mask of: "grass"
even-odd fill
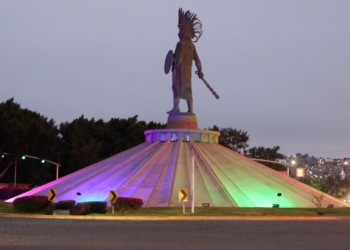
[[[15,211],[13,207],[12,203],[6,203],[2,201],[0,201],[0,213],[14,213]]]
[[[185,214],[183,214],[183,208],[142,208],[141,210],[134,212],[127,212],[122,214],[116,213],[115,216],[157,216],[161,217],[172,216],[319,216],[320,212],[327,216],[350,216],[350,208],[324,208],[320,209],[314,208],[239,208],[217,207],[205,208],[199,207],[195,209],[195,213],[191,215],[191,209],[186,207]],[[110,211],[105,215],[112,215]]]
[[[191,214],[191,208],[187,206],[183,215],[183,207],[171,208],[166,207],[162,208],[151,208],[147,207],[143,208],[138,211],[111,214],[111,208],[109,207],[106,214],[90,214],[94,216],[137,216],[156,216],[160,217],[177,216],[243,216],[320,216],[320,212],[325,216],[350,216],[350,208],[248,208],[214,207],[205,208],[196,206],[194,214]],[[15,210],[14,209],[12,203],[6,203],[0,200],[0,213],[9,213],[24,214]],[[45,212],[40,213],[45,215]]]

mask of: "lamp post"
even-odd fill
[[[290,175],[289,173],[290,171],[290,166],[285,164],[284,165],[287,170],[287,177],[291,176]]]
[[[194,193],[194,158],[195,156],[193,148],[191,150],[191,157],[192,173],[191,190],[191,196],[192,200],[191,205],[191,213],[194,213],[194,202],[195,198]]]
[[[296,161],[294,160],[292,160],[291,163],[294,168],[296,164]]]

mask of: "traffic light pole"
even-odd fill
[[[17,158],[15,158],[15,164],[14,179],[14,188],[16,188],[17,176]]]
[[[15,163],[14,180],[14,189],[17,185],[17,159],[18,155],[10,153],[3,152],[2,154],[1,152],[1,158],[4,158],[6,154],[7,155],[11,155],[16,157],[13,158],[15,159]],[[59,177],[59,168],[61,165],[55,162],[48,160],[47,161],[46,159],[41,162],[43,163],[47,162],[56,166],[56,181]],[[28,155],[24,155],[23,154],[22,159],[29,158],[35,159],[40,161],[40,158],[35,156]]]
[[[58,179],[59,173],[59,168],[61,165],[55,162],[48,160],[44,160],[44,161],[54,165],[56,166],[56,180]],[[33,156],[28,155],[24,155],[24,157],[29,158],[40,160],[40,158]]]

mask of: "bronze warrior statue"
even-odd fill
[[[172,85],[174,106],[172,110],[167,113],[179,113],[180,111],[179,106],[180,98],[187,100],[188,110],[189,113],[193,113],[193,104],[191,84],[192,61],[194,60],[198,71],[199,78],[203,78],[204,75],[202,71],[201,62],[195,48],[194,42],[197,42],[202,34],[202,23],[197,19],[196,15],[188,11],[184,12],[180,7],[179,12],[179,18],[178,25],[179,31],[178,35],[180,40],[177,44],[174,54],[170,50],[166,59],[165,68],[167,74],[170,70],[170,64],[172,67]],[[196,39],[193,42],[192,39]]]
[[[201,79],[218,100],[219,97],[216,93],[204,79],[201,62],[196,51],[194,43],[198,41],[202,34],[202,24],[195,14],[188,11],[184,12],[180,7],[178,15],[179,15],[178,24],[179,31],[178,35],[180,40],[176,46],[175,52],[169,51],[165,61],[165,65],[164,70],[167,75],[172,67],[172,85],[174,106],[168,113],[180,113],[179,105],[180,99],[184,99],[187,101],[188,113],[193,113],[193,103],[191,83],[192,61],[195,62],[197,69],[196,73],[200,79]]]

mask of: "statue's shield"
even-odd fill
[[[173,60],[173,51],[171,50],[169,50],[165,59],[164,70],[165,74],[168,74],[172,66]]]

